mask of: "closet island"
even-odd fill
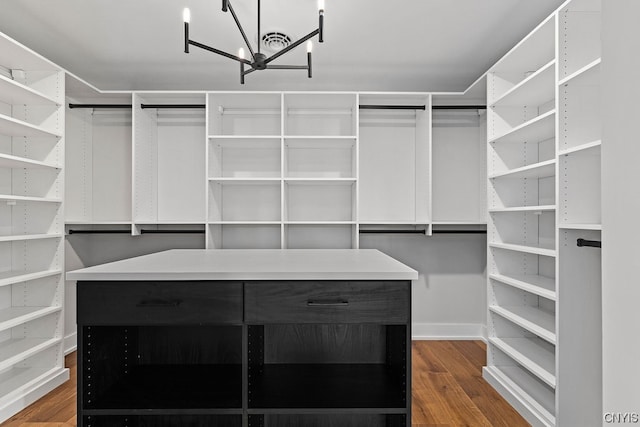
[[[172,425],[239,427],[276,425],[351,426],[411,426],[411,281],[417,279],[419,273],[377,250],[349,249],[304,249],[191,250],[166,251],[68,272],[67,279],[78,281],[77,302],[78,342],[78,427]]]

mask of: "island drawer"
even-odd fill
[[[78,283],[77,295],[78,303],[77,322],[81,325],[156,325],[169,324],[173,325],[206,324],[242,324],[242,284],[238,282],[188,281],[173,282],[169,281],[116,281],[82,282]]]
[[[302,282],[250,282],[245,284],[245,318],[247,323],[406,323],[409,317],[410,295],[410,281],[327,281],[306,281]]]

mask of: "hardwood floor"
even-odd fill
[[[486,345],[479,341],[418,341],[413,343],[413,376],[412,380],[413,412],[412,423],[413,427],[495,426],[514,427],[530,425],[481,378],[481,368],[486,362]],[[72,379],[42,399],[0,425],[0,427],[76,427],[76,353],[66,356],[66,364],[70,369]]]

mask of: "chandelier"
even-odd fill
[[[245,75],[255,71],[268,69],[285,70],[307,70],[308,78],[312,78],[312,43],[310,39],[318,34],[318,40],[321,44],[323,40],[324,0],[318,0],[319,18],[319,23],[318,28],[305,36],[283,48],[272,55],[268,57],[261,51],[260,33],[261,21],[260,4],[261,0],[257,0],[257,32],[258,36],[257,51],[254,51],[240,22],[229,0],[222,0],[222,12],[230,12],[242,36],[250,54],[250,58],[246,58],[245,52],[243,48],[239,49],[238,55],[234,55],[204,44],[194,41],[189,38],[189,27],[191,16],[190,10],[186,7],[183,12],[184,28],[185,35],[184,40],[184,52],[189,54],[189,46],[191,45],[217,54],[234,60],[240,62],[240,83],[245,84]],[[307,42],[307,65],[277,65],[271,64],[271,62],[305,42]]]

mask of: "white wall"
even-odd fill
[[[602,159],[603,289],[603,412],[634,412],[636,424],[640,413],[640,314],[638,307],[640,300],[640,282],[638,278],[640,262],[640,229],[636,223],[640,210],[640,137],[638,122],[640,115],[640,86],[637,81],[640,74],[640,0],[602,0],[602,47],[603,129]],[[607,417],[603,417],[603,425],[609,425]]]
[[[378,249],[419,271],[419,279],[413,286],[413,302],[412,306],[413,332],[414,339],[477,339],[486,335],[486,234],[439,234],[431,236],[404,234],[366,234],[361,236],[360,247]]]

